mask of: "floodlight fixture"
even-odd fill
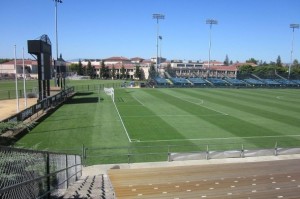
[[[299,24],[290,24],[290,28],[293,28],[293,32],[296,27],[298,29],[299,28]]]
[[[159,19],[164,19],[165,17],[165,15],[161,14],[153,14],[153,19],[157,19],[157,23]]]
[[[159,33],[159,20],[165,19],[165,15],[161,14],[153,14],[153,19],[156,19],[157,23],[157,31],[156,42],[157,52],[156,59],[156,63],[157,73],[158,71],[158,67],[160,63],[159,64],[158,57],[158,51],[159,45],[158,43],[160,38]]]
[[[211,24],[209,25],[218,24],[218,21],[213,19],[207,19],[206,22],[206,24]]]
[[[291,61],[289,65],[288,74],[288,78],[290,78],[291,68],[291,67],[293,63],[293,58],[294,44],[294,31],[295,29],[299,29],[299,24],[290,24],[290,29],[291,27],[293,31],[292,42],[291,57]]]
[[[210,25],[209,41],[209,53],[208,68],[208,76],[210,72],[210,64],[211,50],[211,33],[212,25],[217,25],[218,23],[218,21],[214,19],[208,19],[205,21],[207,22],[205,23]]]

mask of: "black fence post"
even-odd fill
[[[75,164],[75,181],[79,180],[78,179],[77,174],[77,155],[74,155],[75,161],[74,160]]]
[[[68,169],[69,171],[68,166],[68,156],[66,153],[66,165],[65,163],[66,167],[66,171],[65,169],[66,175],[66,189],[68,189],[69,185],[69,180]]]
[[[47,190],[47,198],[50,199],[51,197],[51,191],[50,193],[51,189],[51,181],[50,177],[51,178],[49,174],[50,174],[50,156],[48,151],[46,154],[46,166],[47,182],[47,186],[46,184]]]

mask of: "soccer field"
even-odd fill
[[[214,145],[218,149],[224,150],[241,143],[250,147],[273,148],[276,141],[281,146],[300,146],[300,99],[300,90],[296,89],[212,89],[198,88],[150,89],[139,89],[127,88],[125,89],[115,89],[115,105],[110,97],[101,92],[78,93],[74,98],[57,110],[17,143],[18,145],[53,150],[67,149],[84,146],[92,148],[101,147],[157,146],[174,145]]]

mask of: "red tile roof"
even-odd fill
[[[133,61],[140,61],[145,59],[139,57],[135,57],[130,59]]]
[[[120,56],[122,57],[111,57],[103,60],[108,61],[130,61],[128,58],[124,57]]]
[[[236,71],[237,69],[238,68],[234,65],[230,65],[232,66],[210,66],[211,71],[212,70],[225,71]]]
[[[110,69],[112,69],[114,67],[116,69],[121,69],[123,65],[125,69],[134,69],[135,68],[135,64],[121,64],[117,63],[119,64],[109,64],[105,66],[108,67]]]
[[[26,59],[25,61],[24,59],[24,64],[27,65],[37,65],[37,61],[33,60]],[[15,63],[14,59],[13,61],[12,59],[11,61],[9,61],[1,64],[6,65],[14,65]],[[23,61],[22,59],[18,59],[16,60],[17,64],[18,65],[23,65]]]

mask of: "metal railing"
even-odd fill
[[[300,154],[300,140],[294,140],[293,142],[289,141],[272,142],[258,142],[254,144],[235,143],[213,144],[176,145],[164,145],[140,146],[118,147],[96,148],[83,146],[82,151],[83,165],[107,164],[122,163],[152,162],[165,161],[190,160],[220,159],[221,158],[241,158],[248,157],[271,156],[294,154]]]
[[[60,195],[59,190],[66,189],[81,177],[82,173],[81,156],[77,155],[72,155],[42,151],[31,150],[7,147],[0,146],[0,199],[10,199],[12,198],[17,199],[40,198],[54,198]]]
[[[3,120],[1,121],[4,122],[8,122],[23,121],[35,114],[38,114],[42,109],[43,111],[48,109],[51,107],[55,107],[59,105],[61,103],[65,101],[70,97],[72,96],[72,93],[74,93],[74,87],[71,87],[67,89],[62,91],[61,91],[55,95],[49,97],[42,100],[43,101],[38,102],[34,105],[18,113]]]

